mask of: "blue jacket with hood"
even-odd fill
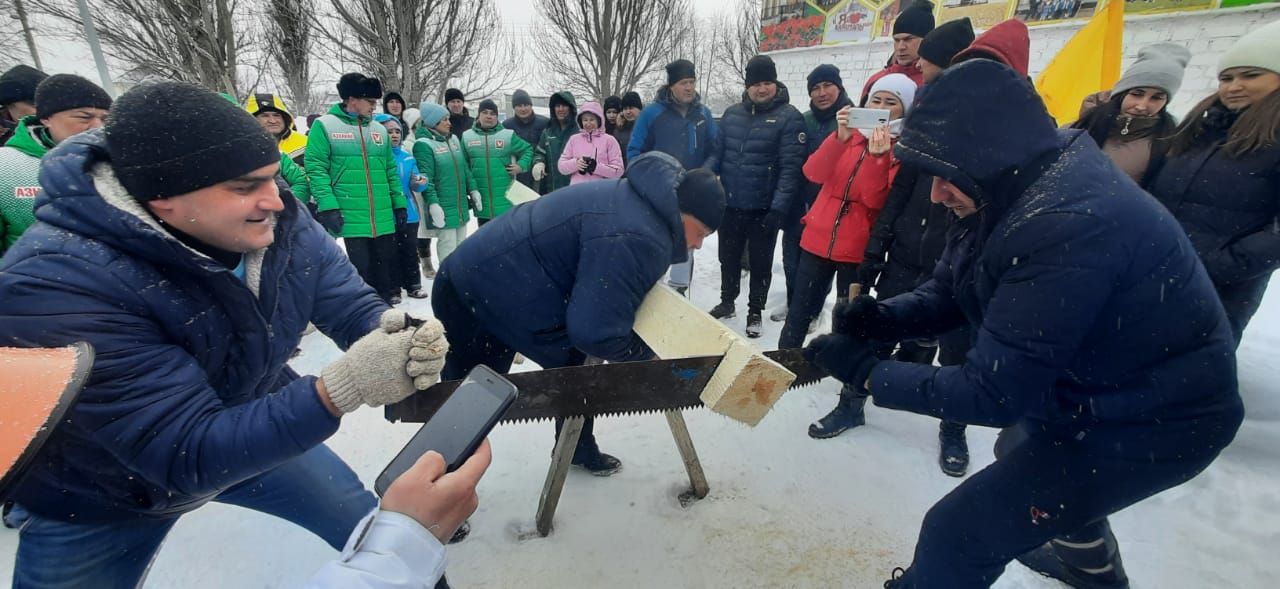
[[[704,167],[717,170],[719,165],[714,156],[716,143],[719,139],[719,129],[710,109],[703,105],[697,97],[689,107],[687,113],[682,115],[676,107],[668,86],[663,86],[658,90],[655,101],[645,107],[637,118],[629,143],[624,147],[628,161],[648,152],[656,151],[668,154],[677,159],[686,170]]]
[[[284,198],[270,247],[245,255],[245,279],[174,238],[114,179],[101,129],[67,140],[44,158],[40,177],[43,190],[36,203],[37,222],[0,262],[0,346],[62,346],[82,339],[93,345],[96,359],[86,386],[14,491],[13,499],[35,513],[58,520],[115,521],[141,517],[173,517],[200,506],[228,488],[306,452],[333,434],[340,423],[318,400],[313,377],[300,377],[285,365],[310,320],[343,349],[376,327],[386,305],[365,285],[334,241],[293,199]]]
[[[975,200],[978,210],[955,223],[932,279],[911,292],[887,300],[879,307],[901,328],[903,337],[943,333],[966,322],[974,327],[974,343],[963,365],[943,368],[899,362],[877,363],[869,379],[876,404],[973,424],[1004,426],[1026,419],[1051,425],[1186,419],[1215,411],[1240,411],[1232,337],[1223,309],[1192,245],[1170,213],[1110,162],[1087,135],[1079,131],[1057,131],[1033,88],[1015,71],[990,60],[972,60],[950,68],[920,94],[894,152],[905,163],[949,181]]]
[[[622,179],[579,183],[519,206],[492,221],[460,245],[441,266],[438,280],[448,280],[483,326],[512,348],[545,367],[569,365],[574,348],[588,355],[615,362],[652,358],[652,350],[632,331],[636,312],[645,296],[670,266],[686,259],[686,244],[675,190],[685,173],[676,160],[664,154],[652,154],[633,160]]]

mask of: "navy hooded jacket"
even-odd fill
[[[44,158],[35,224],[0,262],[0,346],[62,346],[82,339],[95,347],[95,361],[88,383],[14,492],[13,498],[36,514],[62,520],[108,521],[142,517],[173,517],[202,505],[223,490],[306,452],[334,433],[339,423],[318,400],[313,377],[299,378],[286,364],[309,320],[344,349],[374,328],[386,305],[364,284],[337,245],[309,215],[301,214],[296,199],[283,198],[285,209],[277,215],[273,246],[245,256],[246,280],[175,239],[114,179],[101,130],[70,138]]]
[[[784,84],[777,83],[777,92],[772,101],[764,105],[755,105],[744,93],[742,102],[729,107],[722,117],[716,159],[720,176],[726,192],[728,208],[751,211],[771,210],[788,213],[794,200],[802,198],[801,191],[807,183],[802,171],[808,152],[806,144],[806,124],[803,116],[790,102],[788,90]]]
[[[664,154],[650,154],[632,161],[623,179],[594,181],[567,187],[520,206],[486,224],[481,231],[463,241],[441,266],[440,272],[486,328],[513,349],[545,367],[568,366],[575,348],[585,354],[615,362],[652,358],[652,351],[633,331],[636,309],[670,264],[685,260],[686,246],[675,190],[684,173],[676,160]]]
[[[1109,161],[1088,136],[1078,131],[1056,132],[1039,98],[1021,75],[991,60],[974,60],[952,67],[924,90],[907,119],[895,153],[903,162],[950,181],[975,200],[980,210],[954,224],[947,248],[930,281],[911,292],[881,302],[881,309],[904,329],[904,337],[942,333],[966,321],[974,327],[975,341],[963,365],[945,368],[898,362],[879,362],[869,377],[876,404],[968,423],[1003,427],[1024,419],[1050,423],[1175,419],[1205,414],[1216,407],[1239,412],[1233,342],[1222,306],[1195,251],[1171,214]]]
[[[718,164],[713,157],[719,130],[710,110],[697,99],[690,105],[686,114],[680,114],[667,86],[663,86],[658,91],[654,102],[646,106],[638,116],[628,145],[624,146],[628,161],[642,154],[654,151],[665,153],[677,159],[686,170],[705,167],[715,170]]]

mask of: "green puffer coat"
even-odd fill
[[[303,169],[292,160],[287,153],[281,153],[280,168],[279,172],[289,186],[294,195],[297,200],[310,209],[313,202],[310,191],[310,185]]]
[[[14,134],[0,150],[0,255],[7,251],[26,229],[35,222],[34,211],[35,200],[41,189],[38,179],[41,159],[55,144],[34,115],[23,118],[14,130]]]
[[[451,134],[443,135],[420,124],[415,129],[416,140],[413,146],[413,153],[419,172],[428,178],[428,186],[422,194],[428,209],[421,214],[425,228],[441,229],[432,225],[429,213],[429,204],[439,204],[444,211],[446,224],[444,228],[455,229],[466,225],[470,221],[468,193],[478,188],[468,166],[465,153],[457,137]]]
[[[462,144],[467,156],[471,173],[481,194],[483,209],[475,214],[478,218],[491,219],[504,213],[513,206],[505,196],[514,179],[507,172],[505,166],[515,158],[522,171],[531,169],[534,148],[511,130],[505,129],[500,123],[488,130],[475,126],[463,133]]]
[[[580,130],[577,123],[577,107],[572,92],[562,91],[553,95],[549,100],[551,119],[541,136],[535,151],[534,163],[544,163],[546,175],[541,184],[543,194],[568,186],[572,175],[561,174],[558,168],[558,162],[569,139]],[[555,106],[561,103],[568,105],[570,109],[567,125],[562,128],[555,117]]]
[[[328,113],[315,121],[309,132],[305,158],[305,172],[310,181],[311,194],[318,206],[318,211],[341,210],[345,222],[341,238],[366,238],[392,234],[396,231],[393,210],[407,207],[387,132],[382,125],[364,117],[355,118],[344,112],[340,103],[332,106]]]

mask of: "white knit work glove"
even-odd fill
[[[539,162],[534,164],[531,172],[532,178],[536,181],[541,181],[546,175],[546,167],[544,162]]]
[[[483,203],[481,195],[479,191],[473,190],[468,193],[470,200],[472,205],[476,212],[483,212]]]
[[[443,325],[435,319],[431,319],[415,330],[412,340],[407,367],[407,374],[413,378],[414,387],[418,390],[425,390],[440,381],[440,373],[444,366],[449,345],[444,335]]]
[[[427,338],[431,345],[449,347],[442,336],[444,328],[434,319],[425,321],[421,328],[411,329],[414,320],[405,312],[392,309],[383,313],[378,327],[354,343],[341,358],[322,369],[321,375],[332,403],[343,414],[353,411],[362,405],[375,407],[397,402],[415,393],[414,380],[408,369],[412,349],[419,344],[415,337],[421,329],[436,334],[435,338]]]
[[[445,214],[441,206],[437,203],[429,204],[428,211],[433,228],[444,228],[446,223]]]

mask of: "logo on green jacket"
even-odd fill
[[[37,197],[41,190],[41,186],[17,186],[14,190],[14,197],[20,199],[33,199]]]

